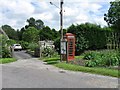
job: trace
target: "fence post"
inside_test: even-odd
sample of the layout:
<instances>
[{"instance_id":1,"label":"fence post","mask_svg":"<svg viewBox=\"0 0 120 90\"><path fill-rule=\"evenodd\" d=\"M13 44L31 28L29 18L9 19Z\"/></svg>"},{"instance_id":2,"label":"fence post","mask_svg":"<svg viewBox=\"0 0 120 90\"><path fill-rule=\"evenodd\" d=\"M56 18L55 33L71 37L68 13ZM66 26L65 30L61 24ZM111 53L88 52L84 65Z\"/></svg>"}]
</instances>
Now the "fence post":
<instances>
[{"instance_id":1,"label":"fence post","mask_svg":"<svg viewBox=\"0 0 120 90\"><path fill-rule=\"evenodd\" d=\"M14 56L14 48L13 47L9 47L11 48L11 54L13 58Z\"/></svg>"}]
</instances>

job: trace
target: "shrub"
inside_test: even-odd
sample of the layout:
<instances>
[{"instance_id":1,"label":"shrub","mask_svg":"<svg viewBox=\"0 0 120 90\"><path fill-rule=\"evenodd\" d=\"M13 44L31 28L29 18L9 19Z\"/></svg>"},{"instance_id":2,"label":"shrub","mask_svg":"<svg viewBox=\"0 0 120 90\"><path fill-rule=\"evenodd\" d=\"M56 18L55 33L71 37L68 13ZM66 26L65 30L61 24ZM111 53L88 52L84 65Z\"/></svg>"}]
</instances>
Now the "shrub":
<instances>
[{"instance_id":1,"label":"shrub","mask_svg":"<svg viewBox=\"0 0 120 90\"><path fill-rule=\"evenodd\" d=\"M11 46L17 42L15 40L9 39L11 40L7 40L6 42L8 46Z\"/></svg>"},{"instance_id":2,"label":"shrub","mask_svg":"<svg viewBox=\"0 0 120 90\"><path fill-rule=\"evenodd\" d=\"M97 63L91 60L91 61L86 62L85 65L86 66L90 67L94 67L98 64Z\"/></svg>"},{"instance_id":3,"label":"shrub","mask_svg":"<svg viewBox=\"0 0 120 90\"><path fill-rule=\"evenodd\" d=\"M31 49L29 50L34 51L35 49L36 48L40 46L36 43L31 43L28 45L28 49Z\"/></svg>"},{"instance_id":4,"label":"shrub","mask_svg":"<svg viewBox=\"0 0 120 90\"><path fill-rule=\"evenodd\" d=\"M4 47L2 47L2 58L10 58L11 56L11 54L8 48Z\"/></svg>"},{"instance_id":5,"label":"shrub","mask_svg":"<svg viewBox=\"0 0 120 90\"><path fill-rule=\"evenodd\" d=\"M88 52L84 55L84 59L89 60L96 58L95 57L95 53L93 52Z\"/></svg>"},{"instance_id":6,"label":"shrub","mask_svg":"<svg viewBox=\"0 0 120 90\"><path fill-rule=\"evenodd\" d=\"M115 66L119 65L119 60L120 62L119 57L117 54L112 54L114 53L110 54L110 53L107 55L103 55L105 56L101 59L103 59L106 66Z\"/></svg>"},{"instance_id":7,"label":"shrub","mask_svg":"<svg viewBox=\"0 0 120 90\"><path fill-rule=\"evenodd\" d=\"M0 57L5 58L7 58L11 57L11 54L8 46L10 45L7 45L7 42L8 40L4 35L0 34L0 54L1 56Z\"/></svg>"},{"instance_id":8,"label":"shrub","mask_svg":"<svg viewBox=\"0 0 120 90\"><path fill-rule=\"evenodd\" d=\"M51 48L47 48L49 47L45 48L42 50L42 57L51 57L56 54L55 50Z\"/></svg>"},{"instance_id":9,"label":"shrub","mask_svg":"<svg viewBox=\"0 0 120 90\"><path fill-rule=\"evenodd\" d=\"M19 43L20 43L23 49L28 49L29 43L24 41L20 41Z\"/></svg>"},{"instance_id":10,"label":"shrub","mask_svg":"<svg viewBox=\"0 0 120 90\"><path fill-rule=\"evenodd\" d=\"M119 65L120 57L118 52L113 50L111 51L96 51L92 52L94 51L90 52L89 52L84 55L84 59L88 60L90 60L86 62L85 65L85 66L92 67L99 66L103 67L104 65L104 67L109 66L118 66Z\"/></svg>"}]
</instances>

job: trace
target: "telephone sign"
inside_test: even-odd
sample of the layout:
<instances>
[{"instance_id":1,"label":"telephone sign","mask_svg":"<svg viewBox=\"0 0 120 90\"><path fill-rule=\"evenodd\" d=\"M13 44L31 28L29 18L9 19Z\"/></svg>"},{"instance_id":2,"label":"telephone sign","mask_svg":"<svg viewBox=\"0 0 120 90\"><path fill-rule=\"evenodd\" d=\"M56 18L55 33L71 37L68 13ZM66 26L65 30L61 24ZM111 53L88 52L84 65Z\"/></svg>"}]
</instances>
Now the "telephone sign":
<instances>
[{"instance_id":1,"label":"telephone sign","mask_svg":"<svg viewBox=\"0 0 120 90\"><path fill-rule=\"evenodd\" d=\"M66 41L61 41L61 54L66 54L67 52L66 43L67 45Z\"/></svg>"}]
</instances>

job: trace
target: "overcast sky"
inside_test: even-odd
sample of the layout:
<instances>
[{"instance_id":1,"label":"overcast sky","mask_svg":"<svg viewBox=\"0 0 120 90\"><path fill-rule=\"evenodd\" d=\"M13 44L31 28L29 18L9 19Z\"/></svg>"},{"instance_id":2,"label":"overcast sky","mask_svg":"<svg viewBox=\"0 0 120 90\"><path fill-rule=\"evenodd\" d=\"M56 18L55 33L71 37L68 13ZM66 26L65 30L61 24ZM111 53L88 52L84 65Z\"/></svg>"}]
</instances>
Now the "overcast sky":
<instances>
[{"instance_id":1,"label":"overcast sky","mask_svg":"<svg viewBox=\"0 0 120 90\"><path fill-rule=\"evenodd\" d=\"M11 26L16 29L20 29L26 25L27 24L26 21L28 18L33 17L36 19L41 19L44 23L45 25L58 30L60 26L59 19L59 9L49 3L49 2L53 2L55 5L59 7L59 1L61 0L0 0L0 26L7 24ZM107 13L108 10L110 6L109 2L114 0L64 0L64 6L63 4L64 10L64 28L66 28L70 26L72 24L79 24L83 23L88 22L99 24L103 26L105 26L107 25L105 21L104 20L104 14Z\"/></svg>"}]
</instances>

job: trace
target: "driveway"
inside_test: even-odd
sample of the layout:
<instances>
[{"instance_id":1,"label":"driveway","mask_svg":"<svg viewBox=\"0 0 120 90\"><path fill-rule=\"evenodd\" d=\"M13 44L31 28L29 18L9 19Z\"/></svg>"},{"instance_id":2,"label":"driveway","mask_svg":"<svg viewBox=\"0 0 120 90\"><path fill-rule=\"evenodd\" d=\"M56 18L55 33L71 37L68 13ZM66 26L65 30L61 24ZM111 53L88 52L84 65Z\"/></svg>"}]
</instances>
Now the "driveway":
<instances>
[{"instance_id":1,"label":"driveway","mask_svg":"<svg viewBox=\"0 0 120 90\"><path fill-rule=\"evenodd\" d=\"M19 52L15 52L15 55L18 60L15 62L7 64L1 65L2 67L2 87L5 88L117 88L118 86L118 78L111 77L99 75L84 73L80 72L76 72L64 70L60 69L50 65L47 65L43 62L39 60L37 59L39 58L33 58L27 54L26 55L25 51L17 51Z\"/></svg>"}]
</instances>

